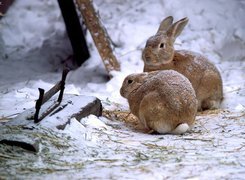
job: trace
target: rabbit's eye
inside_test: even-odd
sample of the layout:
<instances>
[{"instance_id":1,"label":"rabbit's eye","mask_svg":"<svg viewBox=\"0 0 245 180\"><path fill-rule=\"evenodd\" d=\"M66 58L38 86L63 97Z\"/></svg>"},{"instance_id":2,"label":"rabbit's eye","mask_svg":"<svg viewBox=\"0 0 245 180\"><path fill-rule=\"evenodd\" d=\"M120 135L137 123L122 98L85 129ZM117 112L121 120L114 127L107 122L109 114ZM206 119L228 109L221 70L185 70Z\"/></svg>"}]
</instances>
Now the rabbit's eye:
<instances>
[{"instance_id":1,"label":"rabbit's eye","mask_svg":"<svg viewBox=\"0 0 245 180\"><path fill-rule=\"evenodd\" d=\"M128 80L128 84L131 84L133 81L134 80Z\"/></svg>"},{"instance_id":2,"label":"rabbit's eye","mask_svg":"<svg viewBox=\"0 0 245 180\"><path fill-rule=\"evenodd\" d=\"M164 42L163 44L162 42L159 47L162 48L166 47L165 46Z\"/></svg>"}]
</instances>

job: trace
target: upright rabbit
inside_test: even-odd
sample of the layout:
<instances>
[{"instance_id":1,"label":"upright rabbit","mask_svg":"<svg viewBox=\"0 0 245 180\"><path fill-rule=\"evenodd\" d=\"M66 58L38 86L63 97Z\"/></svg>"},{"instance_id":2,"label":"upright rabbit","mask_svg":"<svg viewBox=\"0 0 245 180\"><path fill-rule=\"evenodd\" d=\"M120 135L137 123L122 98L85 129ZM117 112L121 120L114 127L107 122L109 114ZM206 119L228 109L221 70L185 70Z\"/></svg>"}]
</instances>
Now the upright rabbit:
<instances>
[{"instance_id":1,"label":"upright rabbit","mask_svg":"<svg viewBox=\"0 0 245 180\"><path fill-rule=\"evenodd\" d=\"M144 126L149 129L154 130L160 133L182 134L191 128L195 120L195 116L197 111L197 101L194 89L188 79L179 73L175 71L171 70L165 70L163 71L146 72L144 73L132 74L126 77L124 81L120 90L120 94L127 99L132 113L139 118L139 119Z\"/></svg>"},{"instance_id":2,"label":"upright rabbit","mask_svg":"<svg viewBox=\"0 0 245 180\"><path fill-rule=\"evenodd\" d=\"M192 85L195 90L198 101L198 110L213 109L218 108L223 98L223 91L221 75L215 66L207 59L203 56L199 54L188 51L182 50L174 51L174 44L176 37L180 34L187 23L189 19L185 18L178 21L173 24L173 17L169 16L162 21L158 30L156 34L148 39L146 43L145 49L143 51L142 57L144 61L144 71L146 72L158 70L164 70L171 69L177 71L187 77L190 81Z\"/></svg>"}]
</instances>

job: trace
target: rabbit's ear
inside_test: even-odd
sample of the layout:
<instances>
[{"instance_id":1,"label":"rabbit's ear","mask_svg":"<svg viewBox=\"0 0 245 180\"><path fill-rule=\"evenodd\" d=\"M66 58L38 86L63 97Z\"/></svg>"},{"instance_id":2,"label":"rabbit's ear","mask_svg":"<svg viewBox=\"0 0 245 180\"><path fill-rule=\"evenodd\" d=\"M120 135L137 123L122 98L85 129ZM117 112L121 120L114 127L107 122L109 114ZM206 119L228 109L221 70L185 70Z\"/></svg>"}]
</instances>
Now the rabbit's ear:
<instances>
[{"instance_id":1,"label":"rabbit's ear","mask_svg":"<svg viewBox=\"0 0 245 180\"><path fill-rule=\"evenodd\" d=\"M177 35L178 37L188 22L188 18L186 17L176 22L167 30L167 34L168 36L173 38L176 39Z\"/></svg>"},{"instance_id":2,"label":"rabbit's ear","mask_svg":"<svg viewBox=\"0 0 245 180\"><path fill-rule=\"evenodd\" d=\"M160 26L157 32L157 33L162 32L166 32L172 24L173 22L173 17L171 16L166 17L168 18L163 19L161 23L160 22Z\"/></svg>"}]
</instances>

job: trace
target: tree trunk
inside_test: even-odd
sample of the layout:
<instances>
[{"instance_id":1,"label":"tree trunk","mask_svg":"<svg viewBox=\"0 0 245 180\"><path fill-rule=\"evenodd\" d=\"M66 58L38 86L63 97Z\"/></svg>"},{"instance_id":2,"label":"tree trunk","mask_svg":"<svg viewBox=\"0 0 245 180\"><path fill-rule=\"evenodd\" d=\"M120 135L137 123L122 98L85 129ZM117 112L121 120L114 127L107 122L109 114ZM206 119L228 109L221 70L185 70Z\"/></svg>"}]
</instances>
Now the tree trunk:
<instances>
[{"instance_id":1,"label":"tree trunk","mask_svg":"<svg viewBox=\"0 0 245 180\"><path fill-rule=\"evenodd\" d=\"M100 55L102 59L106 69L109 73L114 70L120 70L120 66L118 62L116 57L114 56L110 41L109 40L107 32L103 26L94 9L92 0L76 0L85 23L87 27L90 32L93 39Z\"/></svg>"}]
</instances>

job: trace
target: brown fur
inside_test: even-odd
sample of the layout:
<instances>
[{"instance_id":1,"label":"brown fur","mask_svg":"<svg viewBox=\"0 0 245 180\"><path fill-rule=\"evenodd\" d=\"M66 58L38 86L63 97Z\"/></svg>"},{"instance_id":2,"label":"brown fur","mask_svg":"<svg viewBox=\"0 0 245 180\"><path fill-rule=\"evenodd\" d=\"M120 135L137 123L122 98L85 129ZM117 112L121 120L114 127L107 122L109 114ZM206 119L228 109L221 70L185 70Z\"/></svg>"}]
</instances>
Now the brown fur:
<instances>
[{"instance_id":1,"label":"brown fur","mask_svg":"<svg viewBox=\"0 0 245 180\"><path fill-rule=\"evenodd\" d=\"M142 57L144 61L144 71L146 72L158 70L164 70L171 69L177 71L187 77L190 81L192 85L195 90L198 101L198 110L218 108L223 98L223 91L221 75L217 69L208 59L201 55L190 51L181 50L179 51L175 51L173 45L176 38L181 32L189 20L186 17L178 21L172 25L172 17L170 16L163 20L160 26L156 35L149 38L146 44L146 46L143 52Z\"/></svg>"},{"instance_id":2,"label":"brown fur","mask_svg":"<svg viewBox=\"0 0 245 180\"><path fill-rule=\"evenodd\" d=\"M140 119L141 123L143 123L146 128L152 129L160 133L169 133L173 132L176 127L183 123L187 123L190 127L194 123L197 110L197 102L194 89L188 79L179 73L170 69L165 71L157 71L146 73L133 74L126 77L121 88L120 92L122 96L128 99L129 104L131 112Z\"/></svg>"}]
</instances>

